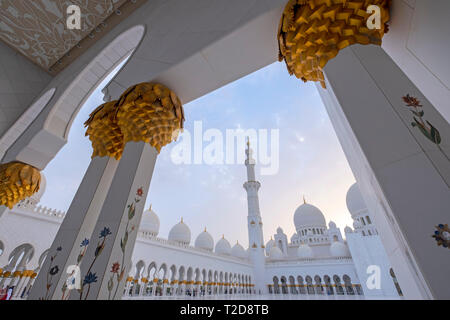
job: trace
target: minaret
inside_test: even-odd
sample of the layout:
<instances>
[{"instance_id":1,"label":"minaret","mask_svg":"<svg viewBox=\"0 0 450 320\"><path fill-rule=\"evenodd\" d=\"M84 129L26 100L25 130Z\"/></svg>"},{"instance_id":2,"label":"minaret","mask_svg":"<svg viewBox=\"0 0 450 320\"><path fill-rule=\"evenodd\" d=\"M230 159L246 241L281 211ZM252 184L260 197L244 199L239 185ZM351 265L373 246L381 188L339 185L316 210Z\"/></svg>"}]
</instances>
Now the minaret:
<instances>
[{"instance_id":1,"label":"minaret","mask_svg":"<svg viewBox=\"0 0 450 320\"><path fill-rule=\"evenodd\" d=\"M247 182L245 182L243 186L247 192L248 208L248 227L249 245L250 257L254 266L254 281L256 293L260 293L262 294L268 292L264 282L265 268L264 242L262 225L262 219L260 213L258 191L261 185L256 179L255 174L255 161L252 156L252 150L250 147L250 140L247 141L246 158L245 164L247 168Z\"/></svg>"}]
</instances>

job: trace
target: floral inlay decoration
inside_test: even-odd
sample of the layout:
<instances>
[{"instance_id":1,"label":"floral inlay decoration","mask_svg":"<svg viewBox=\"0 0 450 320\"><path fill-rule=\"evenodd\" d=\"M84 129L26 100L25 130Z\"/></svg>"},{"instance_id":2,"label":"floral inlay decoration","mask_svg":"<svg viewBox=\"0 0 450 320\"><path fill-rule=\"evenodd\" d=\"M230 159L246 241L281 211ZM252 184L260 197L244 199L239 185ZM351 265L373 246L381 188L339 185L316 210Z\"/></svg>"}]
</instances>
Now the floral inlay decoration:
<instances>
[{"instance_id":1,"label":"floral inlay decoration","mask_svg":"<svg viewBox=\"0 0 450 320\"><path fill-rule=\"evenodd\" d=\"M425 113L423 109L423 105L421 104L420 100L407 94L407 95L403 97L403 100L407 106L414 116L413 117L414 122L411 123L412 127L418 128L423 135L432 142L433 142L448 161L450 161L449 157L441 147L442 138L440 133L437 128L432 125L429 121L424 119Z\"/></svg>"},{"instance_id":2,"label":"floral inlay decoration","mask_svg":"<svg viewBox=\"0 0 450 320\"><path fill-rule=\"evenodd\" d=\"M438 246L441 246L445 248L449 248L450 250L450 229L448 225L449 224L438 224L440 225L436 226L436 231L435 231L433 236L432 236L436 241Z\"/></svg>"}]
</instances>

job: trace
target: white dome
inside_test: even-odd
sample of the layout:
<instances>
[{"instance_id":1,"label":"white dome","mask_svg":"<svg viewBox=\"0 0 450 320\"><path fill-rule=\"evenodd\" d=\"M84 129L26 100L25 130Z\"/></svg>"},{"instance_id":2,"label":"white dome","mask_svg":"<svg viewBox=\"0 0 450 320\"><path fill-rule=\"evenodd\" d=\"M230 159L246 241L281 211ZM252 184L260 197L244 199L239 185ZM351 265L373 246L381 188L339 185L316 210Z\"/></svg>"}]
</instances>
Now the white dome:
<instances>
[{"instance_id":1,"label":"white dome","mask_svg":"<svg viewBox=\"0 0 450 320\"><path fill-rule=\"evenodd\" d=\"M348 226L346 226L344 230L345 233L351 233L354 231Z\"/></svg>"},{"instance_id":2,"label":"white dome","mask_svg":"<svg viewBox=\"0 0 450 320\"><path fill-rule=\"evenodd\" d=\"M281 250L276 246L273 246L270 251L269 256L271 260L281 260L283 258L283 254Z\"/></svg>"},{"instance_id":3,"label":"white dome","mask_svg":"<svg viewBox=\"0 0 450 320\"><path fill-rule=\"evenodd\" d=\"M247 253L243 247L238 243L236 243L231 250L231 252L232 256L240 258L245 258L247 257Z\"/></svg>"},{"instance_id":4,"label":"white dome","mask_svg":"<svg viewBox=\"0 0 450 320\"><path fill-rule=\"evenodd\" d=\"M271 248L275 245L275 243L273 239L271 238L267 243L265 246L266 254L269 255L270 253Z\"/></svg>"},{"instance_id":5,"label":"white dome","mask_svg":"<svg viewBox=\"0 0 450 320\"><path fill-rule=\"evenodd\" d=\"M291 243L293 243L299 240L297 239L299 238L297 233L294 233L291 237Z\"/></svg>"},{"instance_id":6,"label":"white dome","mask_svg":"<svg viewBox=\"0 0 450 320\"><path fill-rule=\"evenodd\" d=\"M231 247L229 242L223 237L217 242L217 243L215 247L215 252L219 254L226 255L230 255L231 253Z\"/></svg>"},{"instance_id":7,"label":"white dome","mask_svg":"<svg viewBox=\"0 0 450 320\"><path fill-rule=\"evenodd\" d=\"M214 247L214 242L213 238L210 234L210 233L206 231L206 227L205 230L198 235L195 241L195 247L198 248L204 249L209 251L213 251Z\"/></svg>"},{"instance_id":8,"label":"white dome","mask_svg":"<svg viewBox=\"0 0 450 320\"><path fill-rule=\"evenodd\" d=\"M347 245L341 242L335 241L330 247L330 252L333 257L346 257L350 256L350 253L348 248Z\"/></svg>"},{"instance_id":9,"label":"white dome","mask_svg":"<svg viewBox=\"0 0 450 320\"><path fill-rule=\"evenodd\" d=\"M158 217L151 207L149 209L143 212L139 229L141 231L148 232L156 236L159 233L160 221Z\"/></svg>"},{"instance_id":10,"label":"white dome","mask_svg":"<svg viewBox=\"0 0 450 320\"><path fill-rule=\"evenodd\" d=\"M347 207L353 218L354 217L358 215L363 211L368 209L367 208L367 207L360 192L358 185L355 182L350 188L347 193L346 197L346 201Z\"/></svg>"},{"instance_id":11,"label":"white dome","mask_svg":"<svg viewBox=\"0 0 450 320\"><path fill-rule=\"evenodd\" d=\"M326 227L326 222L324 216L320 210L316 207L310 204L304 203L297 208L294 215L294 223L297 230L306 227L312 226L316 227L318 226L322 227Z\"/></svg>"},{"instance_id":12,"label":"white dome","mask_svg":"<svg viewBox=\"0 0 450 320\"><path fill-rule=\"evenodd\" d=\"M333 229L337 228L337 226L335 222L331 221L330 221L328 225L329 227L329 229Z\"/></svg>"},{"instance_id":13,"label":"white dome","mask_svg":"<svg viewBox=\"0 0 450 320\"><path fill-rule=\"evenodd\" d=\"M313 258L314 256L313 250L312 250L310 246L306 244L301 244L297 250L297 256L300 258Z\"/></svg>"},{"instance_id":14,"label":"white dome","mask_svg":"<svg viewBox=\"0 0 450 320\"><path fill-rule=\"evenodd\" d=\"M179 223L172 227L172 228L169 233L168 240L173 241L179 242L185 244L189 244L191 239L191 233L189 228L185 223L184 224L183 219Z\"/></svg>"}]
</instances>

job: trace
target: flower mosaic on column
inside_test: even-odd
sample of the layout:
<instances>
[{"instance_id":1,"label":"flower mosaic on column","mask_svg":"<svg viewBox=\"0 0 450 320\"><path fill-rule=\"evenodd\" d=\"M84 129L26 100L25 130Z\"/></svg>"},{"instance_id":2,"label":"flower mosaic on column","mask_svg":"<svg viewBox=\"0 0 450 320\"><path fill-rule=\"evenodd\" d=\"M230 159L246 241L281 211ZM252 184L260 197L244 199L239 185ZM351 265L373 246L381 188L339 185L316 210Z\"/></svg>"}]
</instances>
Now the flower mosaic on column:
<instances>
[{"instance_id":1,"label":"flower mosaic on column","mask_svg":"<svg viewBox=\"0 0 450 320\"><path fill-rule=\"evenodd\" d=\"M113 263L111 267L111 275L108 284L109 299L115 299L116 297L120 282L121 282L124 276L125 270L125 252L127 247L128 239L130 232L136 231L134 224L129 231L129 225L135 216L136 204L140 202L141 198L143 195L143 189L142 187L137 190L135 199L133 203L127 205L128 214L127 218L128 218L123 238L121 238L120 245L122 253L122 259L121 264L118 262ZM115 279L117 282L114 291L113 295L111 296L114 286Z\"/></svg>"},{"instance_id":2,"label":"flower mosaic on column","mask_svg":"<svg viewBox=\"0 0 450 320\"><path fill-rule=\"evenodd\" d=\"M402 98L406 105L414 116L413 117L414 122L412 122L410 126L418 128L423 135L429 140L435 144L439 150L450 163L450 158L441 147L440 145L442 141L441 135L438 129L435 127L428 121L424 119L425 112L423 110L423 106L418 99L408 94Z\"/></svg>"}]
</instances>

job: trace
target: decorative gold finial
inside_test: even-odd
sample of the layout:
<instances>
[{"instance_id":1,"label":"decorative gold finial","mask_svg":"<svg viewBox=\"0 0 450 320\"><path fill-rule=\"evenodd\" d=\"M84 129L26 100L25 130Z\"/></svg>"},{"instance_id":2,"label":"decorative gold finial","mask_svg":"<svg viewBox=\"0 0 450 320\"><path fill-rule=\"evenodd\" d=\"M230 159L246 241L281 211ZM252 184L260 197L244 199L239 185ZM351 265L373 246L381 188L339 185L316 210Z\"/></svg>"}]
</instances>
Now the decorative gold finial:
<instances>
[{"instance_id":1,"label":"decorative gold finial","mask_svg":"<svg viewBox=\"0 0 450 320\"><path fill-rule=\"evenodd\" d=\"M183 223L183 217L181 217L181 223Z\"/></svg>"},{"instance_id":2,"label":"decorative gold finial","mask_svg":"<svg viewBox=\"0 0 450 320\"><path fill-rule=\"evenodd\" d=\"M207 232L207 228L205 226L204 231L205 232Z\"/></svg>"},{"instance_id":3,"label":"decorative gold finial","mask_svg":"<svg viewBox=\"0 0 450 320\"><path fill-rule=\"evenodd\" d=\"M303 197L304 204L306 204L306 200L304 194Z\"/></svg>"},{"instance_id":4,"label":"decorative gold finial","mask_svg":"<svg viewBox=\"0 0 450 320\"><path fill-rule=\"evenodd\" d=\"M222 236L222 239L224 239L224 233Z\"/></svg>"},{"instance_id":5,"label":"decorative gold finial","mask_svg":"<svg viewBox=\"0 0 450 320\"><path fill-rule=\"evenodd\" d=\"M247 145L249 149L250 146L250 139L248 135L247 140Z\"/></svg>"}]
</instances>

